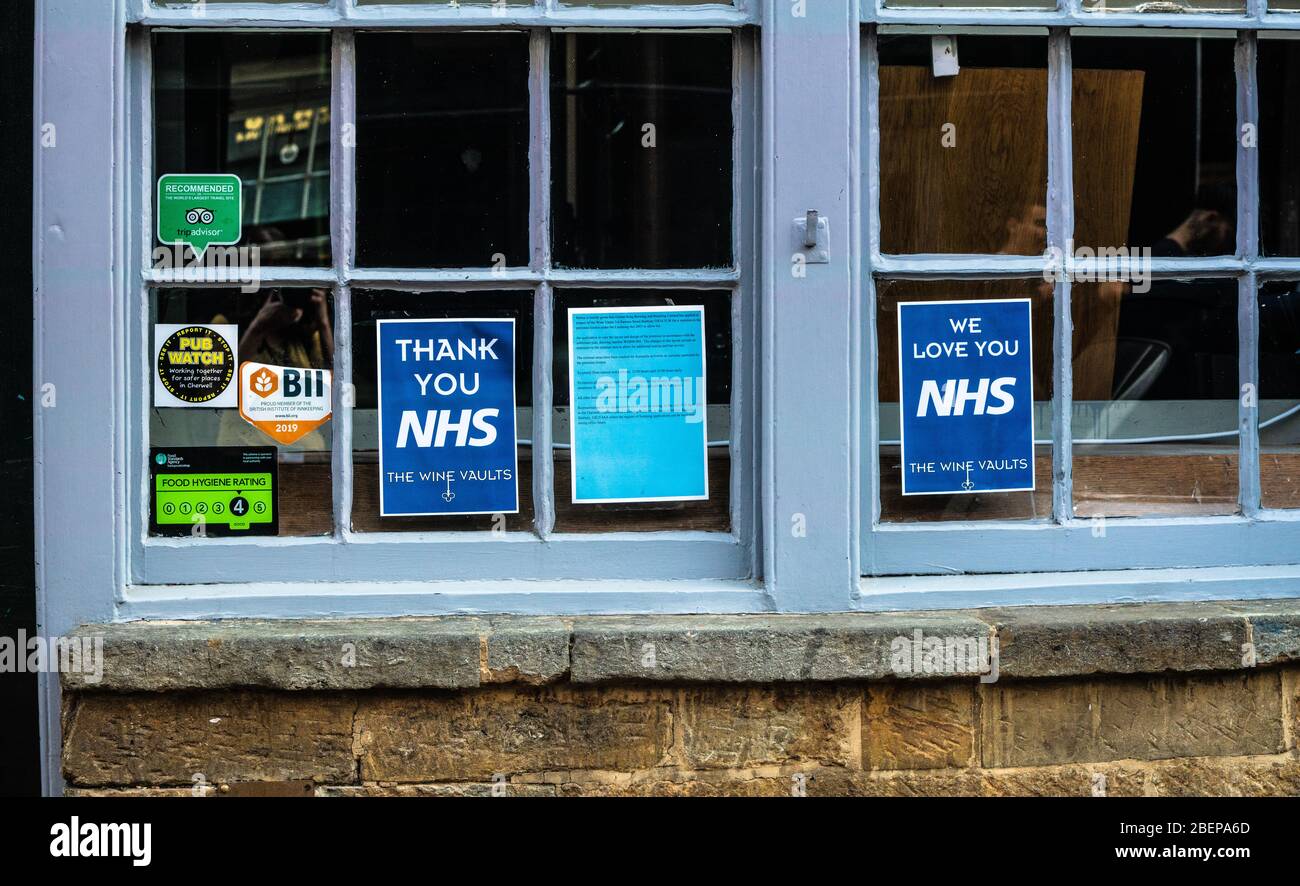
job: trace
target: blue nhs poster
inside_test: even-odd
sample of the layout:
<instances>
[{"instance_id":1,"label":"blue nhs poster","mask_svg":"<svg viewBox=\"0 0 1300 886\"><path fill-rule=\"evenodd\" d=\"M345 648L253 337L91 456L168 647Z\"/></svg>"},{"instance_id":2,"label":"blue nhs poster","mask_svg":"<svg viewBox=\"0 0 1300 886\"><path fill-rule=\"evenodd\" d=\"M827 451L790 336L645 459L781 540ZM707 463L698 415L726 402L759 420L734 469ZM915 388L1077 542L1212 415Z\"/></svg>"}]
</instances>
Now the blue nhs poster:
<instances>
[{"instance_id":1,"label":"blue nhs poster","mask_svg":"<svg viewBox=\"0 0 1300 886\"><path fill-rule=\"evenodd\" d=\"M381 516L512 514L518 512L515 394L515 328L513 319L458 319L385 319L377 322L378 408Z\"/></svg>"},{"instance_id":2,"label":"blue nhs poster","mask_svg":"<svg viewBox=\"0 0 1300 886\"><path fill-rule=\"evenodd\" d=\"M707 442L707 389L703 306L656 306L617 308L572 308L568 314L571 423L572 502L581 504L697 500L708 499Z\"/></svg>"},{"instance_id":3,"label":"blue nhs poster","mask_svg":"<svg viewBox=\"0 0 1300 886\"><path fill-rule=\"evenodd\" d=\"M1030 299L904 302L898 305L899 343L902 495L913 495L1029 491L1034 489L1031 305Z\"/></svg>"}]
</instances>

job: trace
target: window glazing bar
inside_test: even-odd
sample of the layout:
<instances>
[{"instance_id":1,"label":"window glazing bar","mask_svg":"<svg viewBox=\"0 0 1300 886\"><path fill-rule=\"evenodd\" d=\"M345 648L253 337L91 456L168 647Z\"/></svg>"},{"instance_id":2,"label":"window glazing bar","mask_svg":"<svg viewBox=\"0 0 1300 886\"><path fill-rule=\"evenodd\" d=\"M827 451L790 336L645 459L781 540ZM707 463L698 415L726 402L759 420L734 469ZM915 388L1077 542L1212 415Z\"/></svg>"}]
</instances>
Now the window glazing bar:
<instances>
[{"instance_id":1,"label":"window glazing bar","mask_svg":"<svg viewBox=\"0 0 1300 886\"><path fill-rule=\"evenodd\" d=\"M1072 133L1072 80L1071 39L1068 29L1054 29L1049 38L1048 51L1048 134L1049 150L1047 214L1049 248L1059 255L1070 255L1074 233L1074 211ZM1061 274L1054 285L1053 309L1054 315L1052 357L1053 396L1052 407L1052 498L1054 519L1061 524L1072 520L1072 338L1071 283L1068 275Z\"/></svg>"},{"instance_id":2,"label":"window glazing bar","mask_svg":"<svg viewBox=\"0 0 1300 886\"><path fill-rule=\"evenodd\" d=\"M355 46L354 33L339 30L333 36L331 139L331 220L332 252L337 282L334 292L333 435L332 478L334 538L346 542L350 531L353 494L353 472L352 449L355 396L352 368L352 290L346 280L353 261L355 242L355 159L356 131Z\"/></svg>"},{"instance_id":3,"label":"window glazing bar","mask_svg":"<svg viewBox=\"0 0 1300 886\"><path fill-rule=\"evenodd\" d=\"M424 5L385 3L360 5L354 0L334 0L330 3L274 3L260 2L206 3L183 6L167 6L147 0L132 0L127 21L151 27L206 27L210 28L289 27L399 28L422 27L668 27L737 27L757 23L758 0L739 0L734 4L713 3L687 7L648 3L625 7L569 7L540 2L533 6L499 6L486 2L454 6L446 2L430 2Z\"/></svg>"},{"instance_id":4,"label":"window glazing bar","mask_svg":"<svg viewBox=\"0 0 1300 886\"><path fill-rule=\"evenodd\" d=\"M1238 205L1237 244L1239 254L1248 261L1257 260L1259 253L1259 217L1260 195L1258 144L1259 109L1257 69L1257 36L1252 32L1245 32L1238 36L1235 54L1238 126L1236 151ZM1259 313L1258 283L1254 273L1247 273L1239 279L1238 325L1239 341L1239 502L1243 515L1252 517L1258 514L1261 500L1259 436L1259 375L1258 371Z\"/></svg>"},{"instance_id":5,"label":"window glazing bar","mask_svg":"<svg viewBox=\"0 0 1300 886\"><path fill-rule=\"evenodd\" d=\"M1276 13L1267 15L1198 12L1164 13L1113 12L1097 13L1065 9L1058 10L922 8L873 8L871 3L863 3L863 21L883 24L944 26L953 27L995 26L1082 27L1098 29L1125 28L1160 30L1206 29L1213 30L1238 30L1248 28L1264 30L1294 30L1297 25L1296 16Z\"/></svg>"}]
</instances>

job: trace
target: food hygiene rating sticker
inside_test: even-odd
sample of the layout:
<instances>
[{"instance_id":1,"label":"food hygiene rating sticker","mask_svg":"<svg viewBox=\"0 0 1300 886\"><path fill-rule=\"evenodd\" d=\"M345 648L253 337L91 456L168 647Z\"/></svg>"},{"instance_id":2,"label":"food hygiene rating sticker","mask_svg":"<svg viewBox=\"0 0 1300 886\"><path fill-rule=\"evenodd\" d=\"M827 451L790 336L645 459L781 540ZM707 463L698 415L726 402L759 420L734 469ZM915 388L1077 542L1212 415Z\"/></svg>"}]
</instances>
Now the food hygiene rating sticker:
<instances>
[{"instance_id":1,"label":"food hygiene rating sticker","mask_svg":"<svg viewBox=\"0 0 1300 886\"><path fill-rule=\"evenodd\" d=\"M233 324L197 325L156 324L154 328L156 353L154 407L191 407L230 408L238 405L238 391L233 383L238 358L238 326Z\"/></svg>"},{"instance_id":2,"label":"food hygiene rating sticker","mask_svg":"<svg viewBox=\"0 0 1300 886\"><path fill-rule=\"evenodd\" d=\"M277 450L273 447L195 447L191 448L153 448L150 454L151 482L150 534L168 536L201 534L207 536L278 535L277 492Z\"/></svg>"}]
</instances>

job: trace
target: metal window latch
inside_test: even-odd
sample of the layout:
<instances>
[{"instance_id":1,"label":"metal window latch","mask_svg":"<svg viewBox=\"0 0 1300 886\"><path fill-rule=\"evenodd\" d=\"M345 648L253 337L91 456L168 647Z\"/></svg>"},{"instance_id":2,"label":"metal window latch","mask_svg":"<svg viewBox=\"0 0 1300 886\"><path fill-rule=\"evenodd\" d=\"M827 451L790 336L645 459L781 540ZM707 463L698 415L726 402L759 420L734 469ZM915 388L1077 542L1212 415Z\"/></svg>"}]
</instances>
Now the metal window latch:
<instances>
[{"instance_id":1,"label":"metal window latch","mask_svg":"<svg viewBox=\"0 0 1300 886\"><path fill-rule=\"evenodd\" d=\"M806 263L829 263L829 220L820 216L818 210L808 209L804 216L794 220L794 229L796 237L795 250L804 253Z\"/></svg>"}]
</instances>

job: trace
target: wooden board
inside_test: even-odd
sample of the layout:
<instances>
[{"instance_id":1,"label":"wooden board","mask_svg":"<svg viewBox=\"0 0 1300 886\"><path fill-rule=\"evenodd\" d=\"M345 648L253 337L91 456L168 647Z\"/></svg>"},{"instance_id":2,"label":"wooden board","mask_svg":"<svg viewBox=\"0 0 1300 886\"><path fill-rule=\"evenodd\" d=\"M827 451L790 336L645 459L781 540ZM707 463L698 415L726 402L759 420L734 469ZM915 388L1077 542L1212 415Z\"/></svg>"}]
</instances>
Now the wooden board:
<instances>
[{"instance_id":1,"label":"wooden board","mask_svg":"<svg viewBox=\"0 0 1300 886\"><path fill-rule=\"evenodd\" d=\"M709 449L709 499L705 501L612 505L575 505L570 502L570 464L567 451L557 450L555 456L556 532L595 532L692 530L725 532L730 530L731 456L726 448ZM332 487L329 463L280 464L281 536L327 535L332 532ZM378 497L379 475L375 453L358 453L354 465L352 529L359 532L423 531L491 531L494 525L493 516L380 518ZM521 447L519 459L520 514L506 516L505 531L533 531L531 449Z\"/></svg>"},{"instance_id":2,"label":"wooden board","mask_svg":"<svg viewBox=\"0 0 1300 886\"><path fill-rule=\"evenodd\" d=\"M893 255L944 252L1039 255L1047 248L1042 226L1047 188L1046 70L968 67L955 77L937 78L925 67L892 66L880 69L882 250ZM1080 244L1116 246L1127 242L1138 143L1144 75L1141 71L1076 70L1073 91L1075 120L1086 121L1076 132L1075 186ZM881 401L898 401L896 317L892 309L897 302L971 298L1034 298L1035 399L1050 398L1051 288L1044 280L996 281L937 284L919 281L892 281L877 310ZM1115 350L1123 286L1080 288L1073 299L1075 399L1109 400L1113 383ZM945 131L956 137L955 146L944 146Z\"/></svg>"}]
</instances>

